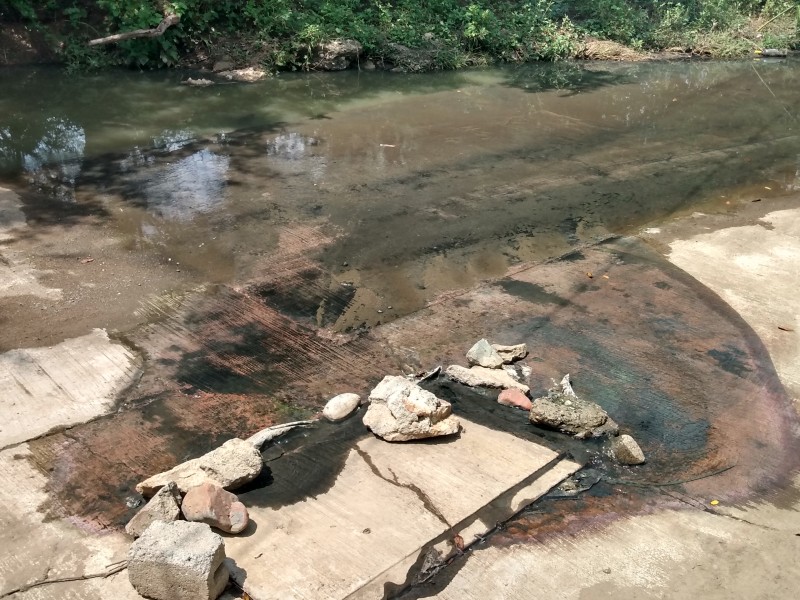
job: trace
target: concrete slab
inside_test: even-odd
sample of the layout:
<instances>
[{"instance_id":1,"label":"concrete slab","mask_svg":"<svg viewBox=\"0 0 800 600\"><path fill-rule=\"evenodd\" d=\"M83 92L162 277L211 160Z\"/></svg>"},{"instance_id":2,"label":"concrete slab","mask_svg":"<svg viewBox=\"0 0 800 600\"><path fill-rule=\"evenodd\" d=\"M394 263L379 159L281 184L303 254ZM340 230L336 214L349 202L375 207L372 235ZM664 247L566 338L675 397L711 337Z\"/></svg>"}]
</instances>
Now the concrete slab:
<instances>
[{"instance_id":1,"label":"concrete slab","mask_svg":"<svg viewBox=\"0 0 800 600\"><path fill-rule=\"evenodd\" d=\"M104 330L96 329L90 334L66 341L52 347L12 350L0 355L0 448L29 440L57 427L81 423L103 414L112 408L116 396L133 382L140 373L141 360L135 353L120 343L111 341Z\"/></svg>"},{"instance_id":2,"label":"concrete slab","mask_svg":"<svg viewBox=\"0 0 800 600\"><path fill-rule=\"evenodd\" d=\"M373 437L361 441L351 450L333 486L326 492L278 509L249 507L255 531L247 530L244 535L226 539L226 549L235 578L254 600L281 598L307 599L382 598L387 582L402 586L410 567L437 543L446 554L454 549L456 535L461 535L466 545L545 492L579 467L575 463L560 460L558 453L509 434L466 421L460 437L431 443L390 444Z\"/></svg>"}]
</instances>

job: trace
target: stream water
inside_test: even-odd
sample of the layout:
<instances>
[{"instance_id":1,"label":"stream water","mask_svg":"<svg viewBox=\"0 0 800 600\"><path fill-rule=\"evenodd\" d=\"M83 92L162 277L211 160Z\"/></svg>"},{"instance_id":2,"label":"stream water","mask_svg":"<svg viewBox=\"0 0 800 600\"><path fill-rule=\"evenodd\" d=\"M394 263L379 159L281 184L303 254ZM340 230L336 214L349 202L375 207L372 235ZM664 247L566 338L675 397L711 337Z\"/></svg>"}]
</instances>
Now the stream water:
<instances>
[{"instance_id":1,"label":"stream water","mask_svg":"<svg viewBox=\"0 0 800 600\"><path fill-rule=\"evenodd\" d=\"M119 241L132 252L178 262L195 282L247 283L300 253L323 267L322 273L299 270L290 287L264 286L258 291L288 311L341 331L373 325L416 310L442 291L467 287L484 278L502 275L514 262L547 259L612 233L627 231L675 212L720 202L737 193L777 193L800 187L800 61L692 62L622 64L551 64L420 75L378 73L282 74L257 84L220 84L205 89L180 85L187 73L118 71L76 76L53 69L7 69L0 71L0 183L20 191L28 227L41 228L93 218L99 234Z\"/></svg>"}]
</instances>

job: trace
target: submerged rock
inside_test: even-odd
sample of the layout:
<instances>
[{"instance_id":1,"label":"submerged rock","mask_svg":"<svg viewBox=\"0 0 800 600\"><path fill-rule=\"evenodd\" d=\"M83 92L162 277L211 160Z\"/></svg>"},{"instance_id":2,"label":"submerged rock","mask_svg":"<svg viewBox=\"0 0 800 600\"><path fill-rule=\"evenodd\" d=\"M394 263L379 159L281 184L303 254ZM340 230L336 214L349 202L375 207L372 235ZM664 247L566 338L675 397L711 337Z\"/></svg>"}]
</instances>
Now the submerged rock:
<instances>
[{"instance_id":1,"label":"submerged rock","mask_svg":"<svg viewBox=\"0 0 800 600\"><path fill-rule=\"evenodd\" d=\"M344 393L331 398L326 404L323 410L323 416L328 420L334 422L340 421L349 417L358 407L360 403L360 397L354 393Z\"/></svg>"},{"instance_id":2,"label":"submerged rock","mask_svg":"<svg viewBox=\"0 0 800 600\"><path fill-rule=\"evenodd\" d=\"M470 368L466 368L459 365L451 365L446 369L445 374L452 379L459 382L472 387L482 387L512 389L517 389L526 394L530 391L528 386L515 380L505 370L499 369L491 369L479 366L474 366Z\"/></svg>"},{"instance_id":3,"label":"submerged rock","mask_svg":"<svg viewBox=\"0 0 800 600\"><path fill-rule=\"evenodd\" d=\"M217 73L220 77L223 77L231 81L246 83L251 83L260 81L266 78L268 74L262 69L254 67L246 67L246 68L221 71Z\"/></svg>"},{"instance_id":4,"label":"submerged rock","mask_svg":"<svg viewBox=\"0 0 800 600\"><path fill-rule=\"evenodd\" d=\"M388 441L397 442L456 434L460 431L460 422L452 413L451 405L401 376L386 376L372 391L369 396L370 404L362 422L376 435Z\"/></svg>"},{"instance_id":5,"label":"submerged rock","mask_svg":"<svg viewBox=\"0 0 800 600\"><path fill-rule=\"evenodd\" d=\"M561 381L548 391L548 395L533 400L529 418L530 422L536 425L559 431L579 438L598 437L605 435L615 435L618 430L617 424L611 419L603 408L596 403L579 398L572 389L568 373Z\"/></svg>"},{"instance_id":6,"label":"submerged rock","mask_svg":"<svg viewBox=\"0 0 800 600\"><path fill-rule=\"evenodd\" d=\"M227 533L239 533L247 527L249 520L248 511L235 494L227 491L217 485L208 482L192 488L187 492L180 509L187 521L204 523Z\"/></svg>"},{"instance_id":7,"label":"submerged rock","mask_svg":"<svg viewBox=\"0 0 800 600\"><path fill-rule=\"evenodd\" d=\"M611 443L611 451L612 455L617 462L624 465L636 465L645 463L646 461L644 454L640 447L633 437L624 433L618 437L613 439Z\"/></svg>"},{"instance_id":8,"label":"submerged rock","mask_svg":"<svg viewBox=\"0 0 800 600\"><path fill-rule=\"evenodd\" d=\"M170 481L163 486L150 500L128 523L125 528L126 532L134 537L139 537L149 525L155 521L170 522L177 520L180 515L181 496L176 484Z\"/></svg>"},{"instance_id":9,"label":"submerged rock","mask_svg":"<svg viewBox=\"0 0 800 600\"><path fill-rule=\"evenodd\" d=\"M234 437L218 448L198 458L190 460L162 473L155 475L136 485L136 491L147 497L151 496L167 483L174 481L180 491L184 493L193 487L209 481L227 489L235 489L256 478L264 465L260 453L251 443Z\"/></svg>"},{"instance_id":10,"label":"submerged rock","mask_svg":"<svg viewBox=\"0 0 800 600\"><path fill-rule=\"evenodd\" d=\"M276 425L266 428L247 438L246 441L252 444L255 448L260 449L266 443L292 430L297 427L303 427L312 425L315 422L311 420L305 420Z\"/></svg>"},{"instance_id":11,"label":"submerged rock","mask_svg":"<svg viewBox=\"0 0 800 600\"><path fill-rule=\"evenodd\" d=\"M502 359L504 363L508 364L526 357L528 353L527 345L523 343L524 344L510 345L510 346L495 344L491 346Z\"/></svg>"},{"instance_id":12,"label":"submerged rock","mask_svg":"<svg viewBox=\"0 0 800 600\"><path fill-rule=\"evenodd\" d=\"M498 395L498 403L507 406L519 408L526 410L530 410L532 405L531 401L522 391L515 389L505 389Z\"/></svg>"},{"instance_id":13,"label":"submerged rock","mask_svg":"<svg viewBox=\"0 0 800 600\"><path fill-rule=\"evenodd\" d=\"M481 339L467 352L466 357L470 365L477 365L488 368L499 368L505 363L501 357L485 339Z\"/></svg>"},{"instance_id":14,"label":"submerged rock","mask_svg":"<svg viewBox=\"0 0 800 600\"><path fill-rule=\"evenodd\" d=\"M310 66L313 70L336 71L347 69L357 61L363 50L362 44L355 40L349 39L335 39L318 46L315 50Z\"/></svg>"},{"instance_id":15,"label":"submerged rock","mask_svg":"<svg viewBox=\"0 0 800 600\"><path fill-rule=\"evenodd\" d=\"M208 525L179 521L168 523L157 521L148 527L130 548L128 558L128 575L131 584L140 595L157 600L214 600L220 596L227 585L230 573L225 565L225 550L222 538L211 531Z\"/></svg>"}]
</instances>

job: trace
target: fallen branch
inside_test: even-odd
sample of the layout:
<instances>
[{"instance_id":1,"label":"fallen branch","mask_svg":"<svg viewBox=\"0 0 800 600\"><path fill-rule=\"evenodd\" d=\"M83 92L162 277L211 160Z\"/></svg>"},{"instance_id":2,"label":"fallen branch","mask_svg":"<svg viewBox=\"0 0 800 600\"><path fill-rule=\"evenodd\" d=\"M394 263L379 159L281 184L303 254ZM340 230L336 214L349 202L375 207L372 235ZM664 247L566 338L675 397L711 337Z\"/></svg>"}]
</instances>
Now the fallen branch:
<instances>
[{"instance_id":1,"label":"fallen branch","mask_svg":"<svg viewBox=\"0 0 800 600\"><path fill-rule=\"evenodd\" d=\"M130 39L143 38L150 38L162 36L168 28L180 22L180 16L175 14L171 14L164 17L157 27L149 29L143 29L111 35L106 37L94 39L88 42L88 46L93 46L119 42Z\"/></svg>"},{"instance_id":2,"label":"fallen branch","mask_svg":"<svg viewBox=\"0 0 800 600\"><path fill-rule=\"evenodd\" d=\"M116 565L106 571L98 573L67 577L49 579L45 579L21 586L10 590L1 595L0 599L6 598L16 594L25 592L33 588L45 585L71 582L87 580L98 578L107 578L126 569L128 565L127 560L121 563Z\"/></svg>"}]
</instances>

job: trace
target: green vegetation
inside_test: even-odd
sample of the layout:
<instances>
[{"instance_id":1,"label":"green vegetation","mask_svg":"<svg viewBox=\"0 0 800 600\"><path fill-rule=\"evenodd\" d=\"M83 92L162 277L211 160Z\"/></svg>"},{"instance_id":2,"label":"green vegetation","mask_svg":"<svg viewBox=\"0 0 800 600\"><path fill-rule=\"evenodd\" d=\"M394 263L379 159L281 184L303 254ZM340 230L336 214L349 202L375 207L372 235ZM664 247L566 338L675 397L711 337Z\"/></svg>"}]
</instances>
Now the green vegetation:
<instances>
[{"instance_id":1,"label":"green vegetation","mask_svg":"<svg viewBox=\"0 0 800 600\"><path fill-rule=\"evenodd\" d=\"M556 60L576 55L587 38L611 40L637 50L657 50L676 47L721 57L749 54L757 47L797 47L800 6L798 0L407 0L43 0L0 0L0 22L22 22L41 28L61 48L67 64L88 67L122 64L148 68L176 65L192 53L233 56L235 61L258 62L271 69L307 68L314 48L326 40L349 37L362 43L367 57L378 59L390 56L393 43L419 50L428 57L425 68L451 68L494 61ZM181 16L180 22L158 37L128 40L111 45L90 47L85 43L91 38L157 26L167 13Z\"/></svg>"}]
</instances>

